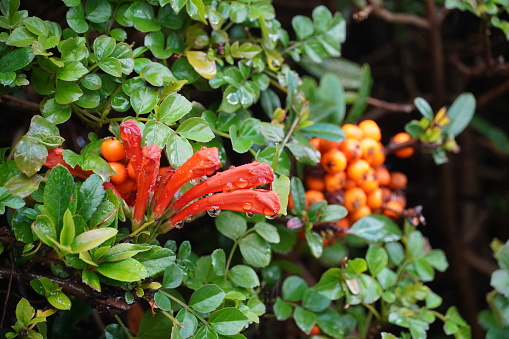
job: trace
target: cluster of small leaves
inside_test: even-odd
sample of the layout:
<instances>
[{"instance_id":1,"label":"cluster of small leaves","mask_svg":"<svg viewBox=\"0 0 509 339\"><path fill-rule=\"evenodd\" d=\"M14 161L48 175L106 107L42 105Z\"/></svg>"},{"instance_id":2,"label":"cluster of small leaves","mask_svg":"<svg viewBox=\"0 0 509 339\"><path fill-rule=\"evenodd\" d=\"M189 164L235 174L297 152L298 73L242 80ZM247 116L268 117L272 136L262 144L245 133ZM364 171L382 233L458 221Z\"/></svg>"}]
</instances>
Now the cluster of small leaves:
<instances>
[{"instance_id":1,"label":"cluster of small leaves","mask_svg":"<svg viewBox=\"0 0 509 339\"><path fill-rule=\"evenodd\" d=\"M443 107L436 115L427 101L422 98L416 98L414 102L416 107L423 117L419 120L413 120L406 124L405 131L413 137L420 140L424 147L430 149L436 164L442 164L447 162L447 157L446 152L457 151L458 147L455 139L470 123L474 115L476 104L475 97L470 93L463 93L455 100L447 110Z\"/></svg>"},{"instance_id":2,"label":"cluster of small leaves","mask_svg":"<svg viewBox=\"0 0 509 339\"><path fill-rule=\"evenodd\" d=\"M486 295L489 308L479 313L479 322L486 331L486 338L490 339L495 338L500 338L509 335L509 324L507 316L509 309L509 242L503 244L498 240L494 240L491 245L498 263L499 269L492 273L491 280L491 286L495 289Z\"/></svg>"},{"instance_id":3,"label":"cluster of small leaves","mask_svg":"<svg viewBox=\"0 0 509 339\"><path fill-rule=\"evenodd\" d=\"M277 319L284 320L292 317L300 329L307 333L316 325L326 334L335 338L341 338L360 328L359 324L366 324L366 315L361 315L348 308L346 312L344 305L371 305L367 309L379 324L390 323L409 330L402 338L426 338L430 324L438 317L444 321L444 332L459 338L469 338L469 328L454 307L449 309L444 316L434 310L442 304L442 299L423 283L434 280L435 270L444 271L448 265L443 252L439 250L427 250L426 241L422 234L407 223L403 234L396 225L381 216L370 216L361 219L353 225L350 237L361 238L368 242L368 247L364 258L347 259L340 268L331 268L324 273L316 285L311 287L299 276L291 276L285 279L282 286L282 296L275 301L274 310Z\"/></svg>"},{"instance_id":4,"label":"cluster of small leaves","mask_svg":"<svg viewBox=\"0 0 509 339\"><path fill-rule=\"evenodd\" d=\"M6 333L5 338L17 338L21 337L31 339L42 339L46 337L47 329L46 322L46 318L55 313L55 309L41 310L35 310L25 298L22 298L17 305L15 314L17 321L11 328L15 331ZM34 328L37 327L37 330Z\"/></svg>"}]
</instances>

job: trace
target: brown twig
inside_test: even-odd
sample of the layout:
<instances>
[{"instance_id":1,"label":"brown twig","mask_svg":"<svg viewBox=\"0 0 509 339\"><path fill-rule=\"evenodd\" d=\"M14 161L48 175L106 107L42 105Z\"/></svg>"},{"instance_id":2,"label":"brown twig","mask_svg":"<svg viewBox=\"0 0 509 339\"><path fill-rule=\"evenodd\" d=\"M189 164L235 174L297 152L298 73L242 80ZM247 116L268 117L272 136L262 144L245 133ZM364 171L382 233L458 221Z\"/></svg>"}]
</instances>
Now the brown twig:
<instances>
[{"instance_id":1,"label":"brown twig","mask_svg":"<svg viewBox=\"0 0 509 339\"><path fill-rule=\"evenodd\" d=\"M490 277L492 273L498 269L498 266L493 262L481 257L476 253L470 249L465 249L463 253L463 259L467 264L473 268L489 277Z\"/></svg>"},{"instance_id":2,"label":"brown twig","mask_svg":"<svg viewBox=\"0 0 509 339\"><path fill-rule=\"evenodd\" d=\"M369 1L369 5L362 10L354 14L353 16L355 20L361 21L367 18L371 14L372 14L388 22L395 23L411 25L419 27L425 29L430 30L430 23L426 20L418 16L412 14L406 13L395 13L388 10L382 7L377 6L371 1Z\"/></svg>"},{"instance_id":3,"label":"brown twig","mask_svg":"<svg viewBox=\"0 0 509 339\"><path fill-rule=\"evenodd\" d=\"M387 102L376 98L370 97L368 97L367 101L369 105L375 106L376 107L385 109L389 111L400 112L409 113L413 111L415 107L413 104L400 104Z\"/></svg>"},{"instance_id":4,"label":"brown twig","mask_svg":"<svg viewBox=\"0 0 509 339\"><path fill-rule=\"evenodd\" d=\"M25 110L33 112L39 112L40 108L39 109L39 104L34 102L22 99L9 94L3 94L1 95L0 96L0 102L3 102L10 107L17 109Z\"/></svg>"},{"instance_id":5,"label":"brown twig","mask_svg":"<svg viewBox=\"0 0 509 339\"><path fill-rule=\"evenodd\" d=\"M509 91L509 79L508 79L489 91L484 93L478 97L477 102L477 107L480 107L484 105L508 91Z\"/></svg>"}]
</instances>

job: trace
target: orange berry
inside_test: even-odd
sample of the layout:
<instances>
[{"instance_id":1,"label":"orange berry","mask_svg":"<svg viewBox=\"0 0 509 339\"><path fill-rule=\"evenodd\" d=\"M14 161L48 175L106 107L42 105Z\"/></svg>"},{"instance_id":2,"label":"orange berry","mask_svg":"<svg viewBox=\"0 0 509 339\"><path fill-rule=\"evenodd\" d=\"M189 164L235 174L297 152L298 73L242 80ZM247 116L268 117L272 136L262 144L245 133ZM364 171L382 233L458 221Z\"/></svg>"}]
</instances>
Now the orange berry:
<instances>
[{"instance_id":1,"label":"orange berry","mask_svg":"<svg viewBox=\"0 0 509 339\"><path fill-rule=\"evenodd\" d=\"M319 201L325 200L325 196L324 195L321 191L313 190L309 190L305 192L306 205L306 209L314 203L318 202Z\"/></svg>"},{"instance_id":2,"label":"orange berry","mask_svg":"<svg viewBox=\"0 0 509 339\"><path fill-rule=\"evenodd\" d=\"M320 148L321 140L321 139L316 137L309 140L310 143L316 150L321 151L321 146Z\"/></svg>"},{"instance_id":3,"label":"orange berry","mask_svg":"<svg viewBox=\"0 0 509 339\"><path fill-rule=\"evenodd\" d=\"M351 224L350 219L346 217L337 221L336 225L334 226L337 228L350 228Z\"/></svg>"},{"instance_id":4,"label":"orange berry","mask_svg":"<svg viewBox=\"0 0 509 339\"><path fill-rule=\"evenodd\" d=\"M349 212L354 212L367 202L367 198L366 194L361 188L355 187L345 191L344 196L344 203L345 209L346 207Z\"/></svg>"},{"instance_id":5,"label":"orange berry","mask_svg":"<svg viewBox=\"0 0 509 339\"><path fill-rule=\"evenodd\" d=\"M291 192L288 196L288 207L287 205L288 210L292 210L294 209L294 205L292 197L292 196Z\"/></svg>"},{"instance_id":6,"label":"orange berry","mask_svg":"<svg viewBox=\"0 0 509 339\"><path fill-rule=\"evenodd\" d=\"M390 200L393 201L399 202L403 209L406 207L406 199L405 195L400 192L395 192L397 193L393 193Z\"/></svg>"},{"instance_id":7,"label":"orange berry","mask_svg":"<svg viewBox=\"0 0 509 339\"><path fill-rule=\"evenodd\" d=\"M356 139L360 141L364 136L363 131L357 126L353 124L346 124L342 126L342 128L345 133L346 140L347 139Z\"/></svg>"},{"instance_id":8,"label":"orange berry","mask_svg":"<svg viewBox=\"0 0 509 339\"><path fill-rule=\"evenodd\" d=\"M321 332L320 328L316 325L314 325L311 330L309 334L310 336L317 335L321 334Z\"/></svg>"},{"instance_id":9,"label":"orange berry","mask_svg":"<svg viewBox=\"0 0 509 339\"><path fill-rule=\"evenodd\" d=\"M110 180L113 184L117 185L122 183L126 181L128 174L127 176L127 171L126 167L122 164L118 162L109 162L110 167L115 171L115 175L110 176Z\"/></svg>"},{"instance_id":10,"label":"orange berry","mask_svg":"<svg viewBox=\"0 0 509 339\"><path fill-rule=\"evenodd\" d=\"M360 159L362 155L362 151L360 145L360 141L356 139L345 139L339 146L339 150L340 150L344 153L346 157L348 162L351 162L355 160Z\"/></svg>"},{"instance_id":11,"label":"orange berry","mask_svg":"<svg viewBox=\"0 0 509 339\"><path fill-rule=\"evenodd\" d=\"M329 173L337 173L345 170L347 164L347 160L345 156L340 150L332 149L322 155L320 162L323 168Z\"/></svg>"},{"instance_id":12,"label":"orange berry","mask_svg":"<svg viewBox=\"0 0 509 339\"><path fill-rule=\"evenodd\" d=\"M389 186L393 191L396 191L401 190L406 188L407 184L407 177L404 173L400 172L392 172L391 175L391 180Z\"/></svg>"},{"instance_id":13,"label":"orange berry","mask_svg":"<svg viewBox=\"0 0 509 339\"><path fill-rule=\"evenodd\" d=\"M342 172L334 173L329 173L324 176L325 190L328 192L334 192L340 190L345 186L346 180L346 174L343 170Z\"/></svg>"},{"instance_id":14,"label":"orange berry","mask_svg":"<svg viewBox=\"0 0 509 339\"><path fill-rule=\"evenodd\" d=\"M307 176L305 180L307 188L309 189L321 191L325 190L325 183L323 178L319 177L311 176Z\"/></svg>"},{"instance_id":15,"label":"orange berry","mask_svg":"<svg viewBox=\"0 0 509 339\"><path fill-rule=\"evenodd\" d=\"M345 182L344 189L347 190L352 188L357 187L357 183L351 179L349 179L348 176Z\"/></svg>"},{"instance_id":16,"label":"orange berry","mask_svg":"<svg viewBox=\"0 0 509 339\"><path fill-rule=\"evenodd\" d=\"M369 207L373 210L375 210L381 207L382 207L383 201L383 192L381 188L378 188L373 191L367 194L367 199L366 203L368 207Z\"/></svg>"},{"instance_id":17,"label":"orange berry","mask_svg":"<svg viewBox=\"0 0 509 339\"><path fill-rule=\"evenodd\" d=\"M372 211L370 207L366 205L362 205L355 211L350 215L351 222L354 222L365 216L372 214Z\"/></svg>"},{"instance_id":18,"label":"orange berry","mask_svg":"<svg viewBox=\"0 0 509 339\"><path fill-rule=\"evenodd\" d=\"M127 173L130 179L131 178L133 180L137 180L136 174L135 173L134 168L131 162L129 162L126 168L127 168Z\"/></svg>"},{"instance_id":19,"label":"orange berry","mask_svg":"<svg viewBox=\"0 0 509 339\"><path fill-rule=\"evenodd\" d=\"M370 138L380 142L381 139L381 133L380 129L378 125L375 121L371 120L364 120L358 124L358 126L362 131L365 138Z\"/></svg>"},{"instance_id":20,"label":"orange berry","mask_svg":"<svg viewBox=\"0 0 509 339\"><path fill-rule=\"evenodd\" d=\"M393 136L390 141L391 144L398 145L406 142L410 140L411 136L407 133L403 132L400 132ZM414 151L414 147L405 147L394 150L394 153L397 157L402 158L407 158L413 155Z\"/></svg>"},{"instance_id":21,"label":"orange berry","mask_svg":"<svg viewBox=\"0 0 509 339\"><path fill-rule=\"evenodd\" d=\"M383 202L387 202L387 201L391 200L392 195L392 191L387 187L381 187L382 193L382 200Z\"/></svg>"},{"instance_id":22,"label":"orange berry","mask_svg":"<svg viewBox=\"0 0 509 339\"><path fill-rule=\"evenodd\" d=\"M371 169L371 167L368 162L362 159L353 162L349 164L346 170L348 178L356 182L357 182L365 177L366 173Z\"/></svg>"},{"instance_id":23,"label":"orange berry","mask_svg":"<svg viewBox=\"0 0 509 339\"><path fill-rule=\"evenodd\" d=\"M137 186L136 181L129 178L128 177L125 181L119 184L115 184L115 187L120 194L128 194L137 190Z\"/></svg>"},{"instance_id":24,"label":"orange berry","mask_svg":"<svg viewBox=\"0 0 509 339\"><path fill-rule=\"evenodd\" d=\"M107 139L102 142L100 149L103 156L108 162L112 162L119 161L125 159L126 155L124 147L120 141L115 138L110 138L112 139Z\"/></svg>"},{"instance_id":25,"label":"orange berry","mask_svg":"<svg viewBox=\"0 0 509 339\"><path fill-rule=\"evenodd\" d=\"M321 139L320 142L320 150L322 154L324 154L331 150L338 150L339 148L340 142L331 141L323 139Z\"/></svg>"},{"instance_id":26,"label":"orange berry","mask_svg":"<svg viewBox=\"0 0 509 339\"><path fill-rule=\"evenodd\" d=\"M358 186L362 189L367 193L373 192L375 190L379 188L379 183L376 176L375 172L372 168L365 174L367 175L358 182Z\"/></svg>"},{"instance_id":27,"label":"orange berry","mask_svg":"<svg viewBox=\"0 0 509 339\"><path fill-rule=\"evenodd\" d=\"M379 183L380 186L389 186L391 180L391 176L389 171L384 167L379 167L375 168L375 174Z\"/></svg>"},{"instance_id":28,"label":"orange berry","mask_svg":"<svg viewBox=\"0 0 509 339\"><path fill-rule=\"evenodd\" d=\"M400 203L396 201L390 200L391 201L387 201L384 205L383 212L386 216L393 218L398 218L401 214L402 213L404 208L403 207Z\"/></svg>"}]
</instances>

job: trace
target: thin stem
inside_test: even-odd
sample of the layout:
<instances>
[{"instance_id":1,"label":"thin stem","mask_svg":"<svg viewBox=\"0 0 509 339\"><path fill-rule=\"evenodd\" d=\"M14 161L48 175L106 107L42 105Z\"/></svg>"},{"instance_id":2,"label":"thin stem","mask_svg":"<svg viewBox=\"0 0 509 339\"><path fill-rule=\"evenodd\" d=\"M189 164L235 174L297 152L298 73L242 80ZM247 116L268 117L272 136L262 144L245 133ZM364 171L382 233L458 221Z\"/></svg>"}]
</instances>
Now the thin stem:
<instances>
[{"instance_id":1,"label":"thin stem","mask_svg":"<svg viewBox=\"0 0 509 339\"><path fill-rule=\"evenodd\" d=\"M163 310L161 310L161 313L167 317L167 318L171 320L174 325L178 326L183 329L184 328L185 328L183 324L170 314L167 312Z\"/></svg>"},{"instance_id":2,"label":"thin stem","mask_svg":"<svg viewBox=\"0 0 509 339\"><path fill-rule=\"evenodd\" d=\"M232 261L234 253L238 245L238 243L239 242L235 241L230 252L229 256L227 260L225 272L225 278L228 271Z\"/></svg>"},{"instance_id":3,"label":"thin stem","mask_svg":"<svg viewBox=\"0 0 509 339\"><path fill-rule=\"evenodd\" d=\"M207 326L209 326L209 323L201 316L191 308L188 305L172 295L168 293L163 290L159 290L163 295L167 296L167 297L181 306L191 313L199 320Z\"/></svg>"},{"instance_id":4,"label":"thin stem","mask_svg":"<svg viewBox=\"0 0 509 339\"><path fill-rule=\"evenodd\" d=\"M124 325L122 321L118 315L114 315L114 317L119 324L122 328L129 339L134 338L131 334L130 330Z\"/></svg>"},{"instance_id":5,"label":"thin stem","mask_svg":"<svg viewBox=\"0 0 509 339\"><path fill-rule=\"evenodd\" d=\"M376 321L381 321L382 318L380 314L373 306L373 305L366 303L362 303L362 305L368 309L375 317L378 320Z\"/></svg>"},{"instance_id":6,"label":"thin stem","mask_svg":"<svg viewBox=\"0 0 509 339\"><path fill-rule=\"evenodd\" d=\"M131 233L128 237L133 237L140 233L141 231L154 224L154 219L143 224L138 228Z\"/></svg>"},{"instance_id":7,"label":"thin stem","mask_svg":"<svg viewBox=\"0 0 509 339\"><path fill-rule=\"evenodd\" d=\"M285 138L279 147L276 148L276 153L274 156L272 163L272 167L274 171L276 171L278 166L279 158L282 152L289 140L299 121L301 116L297 115L291 125Z\"/></svg>"},{"instance_id":8,"label":"thin stem","mask_svg":"<svg viewBox=\"0 0 509 339\"><path fill-rule=\"evenodd\" d=\"M369 313L368 314L365 323L365 327L361 334L360 338L364 338L363 339L367 338L370 327L371 321L372 321L373 313L371 312Z\"/></svg>"}]
</instances>

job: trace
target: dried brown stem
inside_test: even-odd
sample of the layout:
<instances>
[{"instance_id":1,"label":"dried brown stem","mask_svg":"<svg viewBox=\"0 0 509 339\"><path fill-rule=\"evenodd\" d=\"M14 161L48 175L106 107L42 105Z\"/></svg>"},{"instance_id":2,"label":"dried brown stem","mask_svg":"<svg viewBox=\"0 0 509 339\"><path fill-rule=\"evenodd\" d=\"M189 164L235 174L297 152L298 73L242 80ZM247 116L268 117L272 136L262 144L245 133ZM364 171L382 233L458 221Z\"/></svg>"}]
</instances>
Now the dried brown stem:
<instances>
[{"instance_id":1,"label":"dried brown stem","mask_svg":"<svg viewBox=\"0 0 509 339\"><path fill-rule=\"evenodd\" d=\"M360 21L365 19L371 14L372 14L388 22L395 23L411 25L425 29L430 30L430 23L426 20L418 16L412 14L406 13L398 13L392 12L382 7L377 6L371 1L369 1L369 5L362 10L354 14L354 19Z\"/></svg>"},{"instance_id":2,"label":"dried brown stem","mask_svg":"<svg viewBox=\"0 0 509 339\"><path fill-rule=\"evenodd\" d=\"M413 104L400 104L387 102L382 100L371 97L370 96L367 100L368 104L369 104L376 107L385 109L389 111L400 112L408 113L412 112L415 107Z\"/></svg>"},{"instance_id":3,"label":"dried brown stem","mask_svg":"<svg viewBox=\"0 0 509 339\"><path fill-rule=\"evenodd\" d=\"M9 94L3 94L1 95L0 96L0 102L4 103L8 106L17 109L22 110L26 110L32 112L36 112L40 111L39 104L34 102L22 99Z\"/></svg>"}]
</instances>

